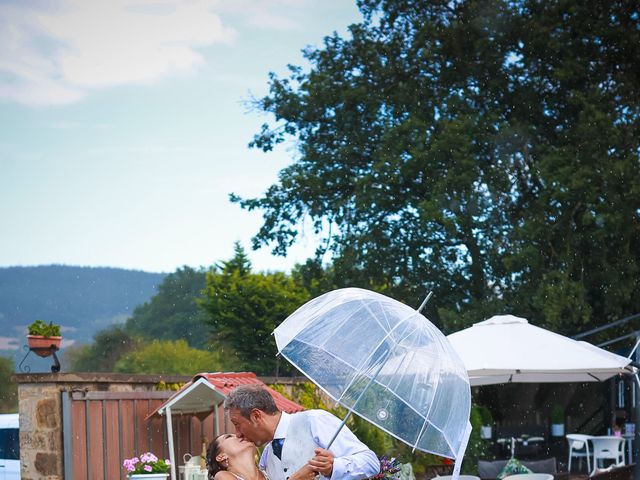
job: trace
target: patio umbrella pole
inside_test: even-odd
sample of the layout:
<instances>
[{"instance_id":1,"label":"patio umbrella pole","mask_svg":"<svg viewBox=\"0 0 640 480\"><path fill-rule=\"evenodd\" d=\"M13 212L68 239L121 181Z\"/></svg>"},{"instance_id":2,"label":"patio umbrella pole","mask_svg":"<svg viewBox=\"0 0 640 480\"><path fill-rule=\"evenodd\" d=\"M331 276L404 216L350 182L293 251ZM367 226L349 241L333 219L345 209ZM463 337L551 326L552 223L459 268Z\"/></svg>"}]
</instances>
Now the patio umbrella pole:
<instances>
[{"instance_id":1,"label":"patio umbrella pole","mask_svg":"<svg viewBox=\"0 0 640 480\"><path fill-rule=\"evenodd\" d=\"M383 357L378 368L363 390L349 409L349 410L345 417L337 429L327 446L326 449L329 449L337 437L339 433L346 423L358 403L374 381L385 364L386 358L389 354L390 350L388 350Z\"/></svg>"}]
</instances>

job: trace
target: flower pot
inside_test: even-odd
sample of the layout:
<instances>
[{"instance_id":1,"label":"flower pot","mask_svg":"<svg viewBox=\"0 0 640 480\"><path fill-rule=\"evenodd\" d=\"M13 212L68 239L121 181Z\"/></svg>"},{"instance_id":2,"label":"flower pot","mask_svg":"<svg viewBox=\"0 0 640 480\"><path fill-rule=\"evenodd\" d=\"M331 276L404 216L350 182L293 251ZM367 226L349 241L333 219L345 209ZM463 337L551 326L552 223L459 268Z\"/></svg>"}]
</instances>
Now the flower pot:
<instances>
[{"instance_id":1,"label":"flower pot","mask_svg":"<svg viewBox=\"0 0 640 480\"><path fill-rule=\"evenodd\" d=\"M61 342L62 336L50 337L46 337L39 335L27 335L27 340L29 349L33 351L39 356L44 357L49 357L52 353L52 345L54 348L54 350L59 350Z\"/></svg>"},{"instance_id":2,"label":"flower pot","mask_svg":"<svg viewBox=\"0 0 640 480\"><path fill-rule=\"evenodd\" d=\"M485 426L481 426L480 433L480 438L483 439L491 439L492 437L492 428L489 424Z\"/></svg>"},{"instance_id":3,"label":"flower pot","mask_svg":"<svg viewBox=\"0 0 640 480\"><path fill-rule=\"evenodd\" d=\"M163 480L168 478L170 474L166 473L150 473L146 474L129 474L128 478L132 480L138 479L141 480Z\"/></svg>"},{"instance_id":4,"label":"flower pot","mask_svg":"<svg viewBox=\"0 0 640 480\"><path fill-rule=\"evenodd\" d=\"M563 437L564 435L564 424L551 424L551 435L554 437Z\"/></svg>"}]
</instances>

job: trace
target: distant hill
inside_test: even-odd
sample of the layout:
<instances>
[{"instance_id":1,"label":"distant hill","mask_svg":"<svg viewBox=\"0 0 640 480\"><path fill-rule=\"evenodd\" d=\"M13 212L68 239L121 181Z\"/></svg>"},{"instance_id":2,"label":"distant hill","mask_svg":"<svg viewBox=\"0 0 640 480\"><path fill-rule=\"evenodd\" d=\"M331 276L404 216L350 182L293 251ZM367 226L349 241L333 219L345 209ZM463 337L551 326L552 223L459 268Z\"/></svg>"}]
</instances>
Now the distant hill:
<instances>
[{"instance_id":1,"label":"distant hill","mask_svg":"<svg viewBox=\"0 0 640 480\"><path fill-rule=\"evenodd\" d=\"M25 340L26 326L39 317L47 322L52 321L61 325L65 344L90 341L96 332L114 323L124 322L131 314L135 307L149 300L156 292L156 287L166 275L157 273L111 268L103 268L52 265L48 266L0 268L0 354L17 357Z\"/></svg>"}]
</instances>

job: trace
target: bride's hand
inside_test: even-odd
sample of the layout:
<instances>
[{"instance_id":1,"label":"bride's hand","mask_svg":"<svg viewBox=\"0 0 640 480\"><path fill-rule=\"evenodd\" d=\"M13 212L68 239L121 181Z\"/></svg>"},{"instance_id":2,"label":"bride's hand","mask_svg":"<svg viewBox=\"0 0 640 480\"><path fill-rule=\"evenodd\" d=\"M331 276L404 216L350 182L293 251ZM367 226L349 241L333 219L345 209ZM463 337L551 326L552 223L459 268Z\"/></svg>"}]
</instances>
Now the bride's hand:
<instances>
[{"instance_id":1,"label":"bride's hand","mask_svg":"<svg viewBox=\"0 0 640 480\"><path fill-rule=\"evenodd\" d=\"M316 476L318 472L314 471L310 465L306 464L301 468L290 476L287 480L313 480Z\"/></svg>"}]
</instances>

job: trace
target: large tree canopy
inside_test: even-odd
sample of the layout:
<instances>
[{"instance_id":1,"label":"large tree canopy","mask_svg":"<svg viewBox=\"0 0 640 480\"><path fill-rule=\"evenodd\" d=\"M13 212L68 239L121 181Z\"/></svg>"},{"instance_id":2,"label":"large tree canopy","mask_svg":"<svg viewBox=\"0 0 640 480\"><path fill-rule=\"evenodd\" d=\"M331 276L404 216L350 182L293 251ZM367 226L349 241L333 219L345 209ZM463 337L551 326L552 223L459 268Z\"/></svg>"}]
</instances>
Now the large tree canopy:
<instances>
[{"instance_id":1,"label":"large tree canopy","mask_svg":"<svg viewBox=\"0 0 640 480\"><path fill-rule=\"evenodd\" d=\"M294 163L280 172L279 181L258 198L231 197L245 208L262 210L265 222L254 239L254 246L268 245L282 255L298 236L305 218L311 218L333 252L334 268L352 279L351 283L374 287L416 305L427 288L437 289L440 320L446 329L455 329L485 314L505 309L543 321L560 331L582 330L589 321L599 323L640 311L637 294L640 265L640 86L640 21L636 2L620 0L607 2L591 1L405 1L359 0L363 21L351 27L348 39L335 34L326 38L322 48L305 51L311 69L291 67L289 77L270 76L270 93L255 104L274 117L254 138L252 146L268 151L293 138L298 152Z\"/></svg>"}]
</instances>

